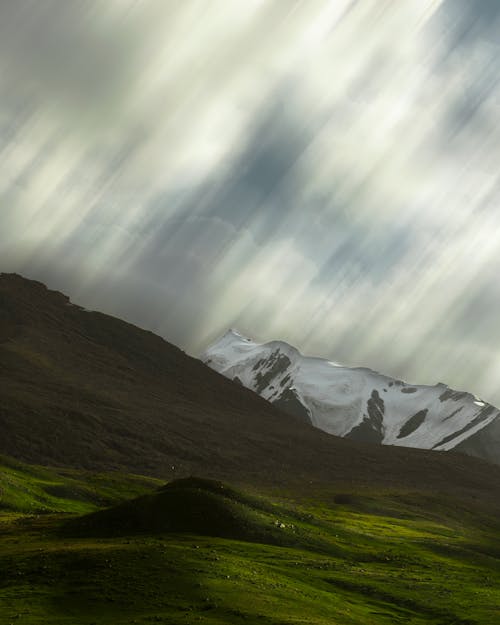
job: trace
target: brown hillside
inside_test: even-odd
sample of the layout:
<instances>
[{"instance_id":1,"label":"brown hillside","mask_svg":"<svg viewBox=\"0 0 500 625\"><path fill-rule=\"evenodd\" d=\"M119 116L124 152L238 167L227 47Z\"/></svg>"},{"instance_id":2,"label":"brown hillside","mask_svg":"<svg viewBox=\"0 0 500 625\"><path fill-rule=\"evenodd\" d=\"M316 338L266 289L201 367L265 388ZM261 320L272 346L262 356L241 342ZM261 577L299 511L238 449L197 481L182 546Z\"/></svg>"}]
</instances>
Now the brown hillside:
<instances>
[{"instance_id":1,"label":"brown hillside","mask_svg":"<svg viewBox=\"0 0 500 625\"><path fill-rule=\"evenodd\" d=\"M196 474L242 483L324 485L346 488L360 487L431 490L500 506L500 468L459 454L365 445L333 437L300 422L296 422L253 393L228 380L159 337L120 320L73 305L66 296L14 274L0 274L0 452L29 462L104 470L114 469L169 478Z\"/></svg>"}]
</instances>

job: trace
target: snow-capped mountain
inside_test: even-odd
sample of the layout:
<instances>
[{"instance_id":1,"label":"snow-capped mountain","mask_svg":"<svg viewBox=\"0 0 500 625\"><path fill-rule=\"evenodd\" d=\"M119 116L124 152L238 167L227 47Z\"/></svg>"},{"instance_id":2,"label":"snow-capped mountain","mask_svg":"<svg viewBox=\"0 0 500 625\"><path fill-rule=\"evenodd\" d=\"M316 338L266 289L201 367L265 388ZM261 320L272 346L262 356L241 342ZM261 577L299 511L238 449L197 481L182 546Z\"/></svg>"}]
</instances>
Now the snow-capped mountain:
<instances>
[{"instance_id":1,"label":"snow-capped mountain","mask_svg":"<svg viewBox=\"0 0 500 625\"><path fill-rule=\"evenodd\" d=\"M467 392L456 391L441 383L434 386L414 385L383 375L366 368L349 368L324 359L303 356L296 348L282 341L275 341L259 344L233 330L229 331L209 347L202 359L207 365L257 393L294 417L309 421L313 425L331 434L367 442L442 450L454 449L500 463L500 411Z\"/></svg>"}]
</instances>

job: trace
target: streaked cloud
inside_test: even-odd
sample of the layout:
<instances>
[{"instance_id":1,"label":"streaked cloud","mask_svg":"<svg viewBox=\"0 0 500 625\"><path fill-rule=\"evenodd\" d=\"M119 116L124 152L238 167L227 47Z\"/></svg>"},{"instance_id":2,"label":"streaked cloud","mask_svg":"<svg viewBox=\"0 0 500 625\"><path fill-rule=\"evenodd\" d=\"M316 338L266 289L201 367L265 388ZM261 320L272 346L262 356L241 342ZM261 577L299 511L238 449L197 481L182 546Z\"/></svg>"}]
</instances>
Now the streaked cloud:
<instances>
[{"instance_id":1,"label":"streaked cloud","mask_svg":"<svg viewBox=\"0 0 500 625\"><path fill-rule=\"evenodd\" d=\"M0 257L2 268L43 279L84 303L142 324L195 354L228 326L236 326L258 339L283 338L309 352L354 365L364 365L417 382L445 381L499 403L500 333L495 324L500 298L499 198L500 9L494 0L403 0L394 4L378 0L206 2L94 2L21 0L0 5Z\"/></svg>"}]
</instances>

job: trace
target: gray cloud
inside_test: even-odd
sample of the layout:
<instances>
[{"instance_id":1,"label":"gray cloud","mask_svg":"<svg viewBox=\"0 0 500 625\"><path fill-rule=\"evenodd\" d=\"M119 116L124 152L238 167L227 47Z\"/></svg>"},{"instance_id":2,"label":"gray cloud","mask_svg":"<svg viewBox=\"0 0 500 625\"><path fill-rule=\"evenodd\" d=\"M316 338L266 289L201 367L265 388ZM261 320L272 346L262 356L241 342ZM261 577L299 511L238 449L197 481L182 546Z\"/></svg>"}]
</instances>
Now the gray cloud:
<instances>
[{"instance_id":1,"label":"gray cloud","mask_svg":"<svg viewBox=\"0 0 500 625\"><path fill-rule=\"evenodd\" d=\"M404 0L381 14L378 1L244 4L221 1L169 3L32 2L0 4L0 261L2 269L24 272L65 291L85 305L119 315L155 331L196 354L229 325L262 340L280 337L309 352L421 382L446 381L500 403L496 380L500 374L500 333L494 324L500 301L498 235L499 90L498 33L500 8L496 2Z\"/></svg>"},{"instance_id":2,"label":"gray cloud","mask_svg":"<svg viewBox=\"0 0 500 625\"><path fill-rule=\"evenodd\" d=\"M498 45L497 31L500 20L500 7L496 0L477 0L473 2L466 0L445 0L441 6L436 18L442 21L450 40L450 46L454 49L463 45L470 46L486 40Z\"/></svg>"},{"instance_id":3,"label":"gray cloud","mask_svg":"<svg viewBox=\"0 0 500 625\"><path fill-rule=\"evenodd\" d=\"M142 41L137 30L125 14L118 24L106 18L106 11L96 3L76 0L39 2L24 0L18 3L3 2L0 6L0 55L4 73L5 89L18 93L25 98L33 97L41 106L53 106L63 122L70 123L76 110L80 118L80 124L91 123L102 129L125 103L127 91L134 88L137 78L137 62L140 55Z\"/></svg>"}]
</instances>

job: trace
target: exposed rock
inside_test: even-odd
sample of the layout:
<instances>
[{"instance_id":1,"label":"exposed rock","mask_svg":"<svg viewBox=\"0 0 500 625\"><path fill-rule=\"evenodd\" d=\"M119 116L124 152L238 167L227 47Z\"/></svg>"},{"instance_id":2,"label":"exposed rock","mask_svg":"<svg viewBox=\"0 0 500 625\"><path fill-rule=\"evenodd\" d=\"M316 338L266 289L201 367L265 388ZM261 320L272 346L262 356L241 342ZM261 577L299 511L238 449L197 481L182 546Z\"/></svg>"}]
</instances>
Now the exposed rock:
<instances>
[{"instance_id":1,"label":"exposed rock","mask_svg":"<svg viewBox=\"0 0 500 625\"><path fill-rule=\"evenodd\" d=\"M428 409L423 409L411 417L402 427L397 437L398 439L403 438L409 435L417 429L424 422L428 412Z\"/></svg>"}]
</instances>

